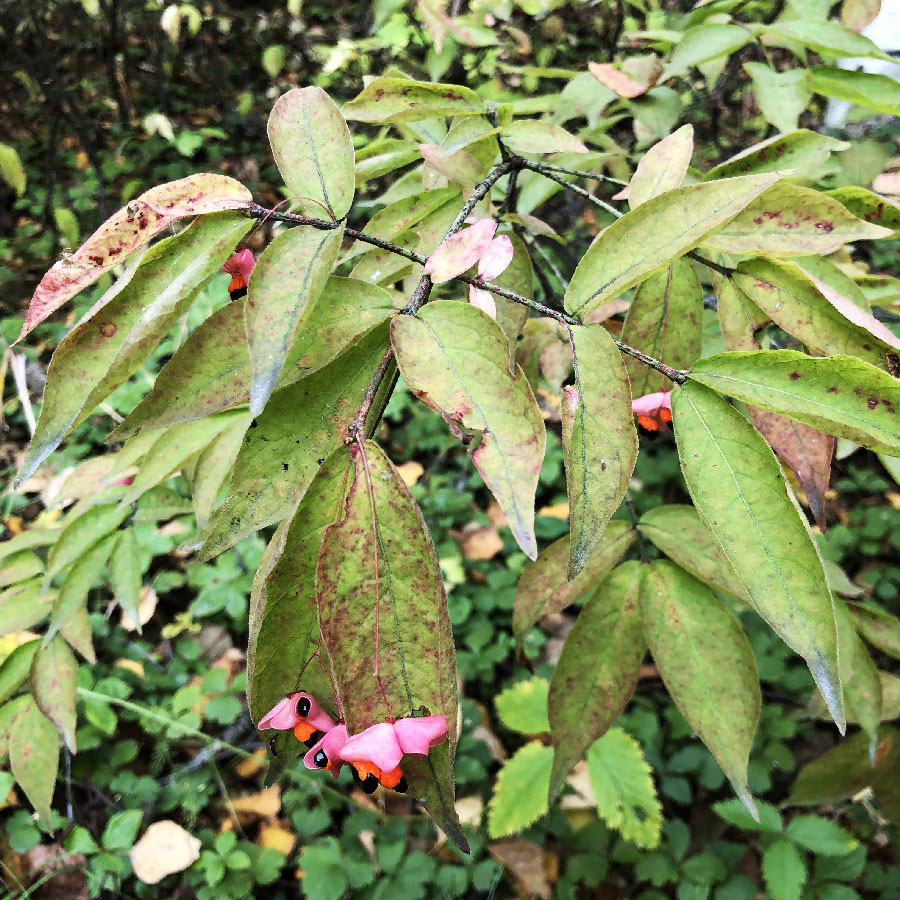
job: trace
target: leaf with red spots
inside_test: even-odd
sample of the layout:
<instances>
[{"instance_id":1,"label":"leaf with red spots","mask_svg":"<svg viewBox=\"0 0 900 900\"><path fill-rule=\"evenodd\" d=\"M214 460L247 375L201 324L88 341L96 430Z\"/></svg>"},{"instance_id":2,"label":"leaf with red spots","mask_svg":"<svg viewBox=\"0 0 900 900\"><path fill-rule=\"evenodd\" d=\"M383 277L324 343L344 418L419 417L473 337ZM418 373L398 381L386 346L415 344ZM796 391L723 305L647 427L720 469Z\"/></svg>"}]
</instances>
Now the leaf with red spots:
<instances>
[{"instance_id":1,"label":"leaf with red spots","mask_svg":"<svg viewBox=\"0 0 900 900\"><path fill-rule=\"evenodd\" d=\"M672 391L673 421L683 475L699 515L749 595L752 605L792 649L805 659L840 730L845 728L841 682L838 668L836 627L832 599L817 548L807 523L790 494L781 469L765 440L733 406L703 385L690 380Z\"/></svg>"},{"instance_id":2,"label":"leaf with red spots","mask_svg":"<svg viewBox=\"0 0 900 900\"><path fill-rule=\"evenodd\" d=\"M477 448L470 451L471 458L505 514L513 534L523 551L533 560L538 554L534 529L534 499L546 441L543 421L530 387L519 365L510 362L508 339L495 321L472 305L440 300L424 307L416 317L400 316L392 322L392 341L399 367L408 386L421 400L441 413L453 433L468 443L471 438L462 429L480 433L484 436Z\"/></svg>"},{"instance_id":3,"label":"leaf with red spots","mask_svg":"<svg viewBox=\"0 0 900 900\"><path fill-rule=\"evenodd\" d=\"M406 756L402 764L410 784L410 795L423 799L425 809L460 848L466 845L453 802L452 758L455 750L457 709L455 653L443 583L436 553L420 512L396 468L377 445L368 441L363 448L354 443L350 449L353 467L343 507L343 517L324 530L316 575L316 594L323 642L328 651L349 734L358 733L392 715L398 718L412 715L423 706L429 715L445 715L450 739L422 758ZM377 665L390 710L386 706L373 672Z\"/></svg>"},{"instance_id":4,"label":"leaf with red spots","mask_svg":"<svg viewBox=\"0 0 900 900\"><path fill-rule=\"evenodd\" d=\"M900 382L886 373L852 357L810 357L793 350L739 352L719 354L697 361L688 373L690 379L704 384L723 394L735 397L747 403L785 416L890 456L900 456Z\"/></svg>"},{"instance_id":5,"label":"leaf with red spots","mask_svg":"<svg viewBox=\"0 0 900 900\"><path fill-rule=\"evenodd\" d=\"M76 723L75 707L78 664L75 656L61 637L55 637L37 652L32 665L30 679L31 688L35 701L43 714L56 726L70 751L76 753L75 733Z\"/></svg>"},{"instance_id":6,"label":"leaf with red spots","mask_svg":"<svg viewBox=\"0 0 900 900\"><path fill-rule=\"evenodd\" d=\"M747 782L748 756L760 714L761 698L757 671L752 649L737 619L708 588L671 562L657 561L644 568L639 601L645 636L660 674L675 704L716 759L743 803L758 821L758 815Z\"/></svg>"},{"instance_id":7,"label":"leaf with red spots","mask_svg":"<svg viewBox=\"0 0 900 900\"><path fill-rule=\"evenodd\" d=\"M837 200L843 205L854 215L871 223L883 226L893 231L896 237L900 231L900 204L895 200L875 193L865 188L857 186L845 186L828 192L828 195ZM900 84L892 81L895 86L900 90Z\"/></svg>"},{"instance_id":8,"label":"leaf with red spots","mask_svg":"<svg viewBox=\"0 0 900 900\"><path fill-rule=\"evenodd\" d=\"M28 698L11 722L9 729L9 754L12 773L27 798L39 815L45 827L50 829L50 806L56 783L59 759L59 737L56 727L40 710L32 698Z\"/></svg>"},{"instance_id":9,"label":"leaf with red spots","mask_svg":"<svg viewBox=\"0 0 900 900\"><path fill-rule=\"evenodd\" d=\"M136 371L180 316L185 313L206 281L219 270L249 226L247 219L228 212L201 217L181 234L159 242L147 253L129 281L102 307L97 307L63 339L51 359L39 421L18 477L19 485L28 478L59 444L68 432L87 418L102 401Z\"/></svg>"},{"instance_id":10,"label":"leaf with red spots","mask_svg":"<svg viewBox=\"0 0 900 900\"><path fill-rule=\"evenodd\" d=\"M575 377L574 385L562 389L562 437L570 511L570 549L569 578L576 576L585 566L602 538L608 522L624 498L638 455L638 442L631 406L631 397L626 370L621 354L602 324L570 327Z\"/></svg>"},{"instance_id":11,"label":"leaf with red spots","mask_svg":"<svg viewBox=\"0 0 900 900\"><path fill-rule=\"evenodd\" d=\"M681 186L691 160L693 149L693 126L685 125L663 139L648 150L641 158L628 186L628 196L629 206L633 209L658 195Z\"/></svg>"},{"instance_id":12,"label":"leaf with red spots","mask_svg":"<svg viewBox=\"0 0 900 900\"><path fill-rule=\"evenodd\" d=\"M106 221L75 253L68 255L58 262L44 275L33 296L19 340L69 299L94 282L105 272L125 259L147 241L181 218L220 211L247 208L253 199L250 192L235 180L223 175L205 173L194 175L155 187L136 198Z\"/></svg>"},{"instance_id":13,"label":"leaf with red spots","mask_svg":"<svg viewBox=\"0 0 900 900\"><path fill-rule=\"evenodd\" d=\"M478 94L466 87L436 83L414 81L409 79L393 77L380 77L371 82L357 97L343 106L342 113L347 120L384 123L404 123L439 117L487 113L487 106Z\"/></svg>"},{"instance_id":14,"label":"leaf with red spots","mask_svg":"<svg viewBox=\"0 0 900 900\"><path fill-rule=\"evenodd\" d=\"M791 177L815 178L815 174L828 159L832 152L847 150L852 145L843 141L805 129L798 129L774 137L749 147L715 167L706 174L704 180L717 179L749 174L793 169L800 174Z\"/></svg>"},{"instance_id":15,"label":"leaf with red spots","mask_svg":"<svg viewBox=\"0 0 900 900\"><path fill-rule=\"evenodd\" d=\"M638 604L642 564L630 560L616 569L601 582L581 611L566 640L550 686L548 705L550 733L554 748L553 770L550 781L550 798L555 797L571 769L592 743L607 731L629 700L637 683L641 664L646 648Z\"/></svg>"},{"instance_id":16,"label":"leaf with red spots","mask_svg":"<svg viewBox=\"0 0 900 900\"><path fill-rule=\"evenodd\" d=\"M311 217L341 219L346 215L352 204L355 189L354 172L354 150L351 136L339 109L321 88L312 86L291 90L280 96L273 106L268 122L268 135L276 163L291 197L298 205L298 211Z\"/></svg>"}]
</instances>

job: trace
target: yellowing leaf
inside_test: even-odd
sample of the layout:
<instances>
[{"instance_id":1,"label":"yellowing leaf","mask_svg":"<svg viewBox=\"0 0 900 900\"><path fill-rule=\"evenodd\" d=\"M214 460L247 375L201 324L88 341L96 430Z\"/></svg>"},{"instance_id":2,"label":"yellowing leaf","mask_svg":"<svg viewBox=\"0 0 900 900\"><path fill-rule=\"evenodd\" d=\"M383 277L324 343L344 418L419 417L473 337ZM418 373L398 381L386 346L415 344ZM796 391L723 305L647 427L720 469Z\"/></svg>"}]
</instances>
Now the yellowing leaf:
<instances>
[{"instance_id":1,"label":"yellowing leaf","mask_svg":"<svg viewBox=\"0 0 900 900\"><path fill-rule=\"evenodd\" d=\"M534 822L547 811L550 774L553 760L553 749L534 740L518 750L505 764L497 776L494 793L489 803L488 833L493 838L515 834Z\"/></svg>"},{"instance_id":2,"label":"yellowing leaf","mask_svg":"<svg viewBox=\"0 0 900 900\"><path fill-rule=\"evenodd\" d=\"M635 208L653 197L680 186L689 166L693 150L693 126L685 125L650 148L639 161L628 187L628 198L631 209Z\"/></svg>"},{"instance_id":3,"label":"yellowing leaf","mask_svg":"<svg viewBox=\"0 0 900 900\"><path fill-rule=\"evenodd\" d=\"M353 100L344 105L342 112L346 119L355 121L393 123L410 122L442 116L453 116L478 113L483 114L487 111L486 103L473 91L462 86L413 81L404 78L382 77L374 80Z\"/></svg>"},{"instance_id":4,"label":"yellowing leaf","mask_svg":"<svg viewBox=\"0 0 900 900\"><path fill-rule=\"evenodd\" d=\"M151 824L130 851L129 855L135 876L145 884L156 884L168 875L188 869L200 856L201 841L190 834L172 820L161 820Z\"/></svg>"}]
</instances>

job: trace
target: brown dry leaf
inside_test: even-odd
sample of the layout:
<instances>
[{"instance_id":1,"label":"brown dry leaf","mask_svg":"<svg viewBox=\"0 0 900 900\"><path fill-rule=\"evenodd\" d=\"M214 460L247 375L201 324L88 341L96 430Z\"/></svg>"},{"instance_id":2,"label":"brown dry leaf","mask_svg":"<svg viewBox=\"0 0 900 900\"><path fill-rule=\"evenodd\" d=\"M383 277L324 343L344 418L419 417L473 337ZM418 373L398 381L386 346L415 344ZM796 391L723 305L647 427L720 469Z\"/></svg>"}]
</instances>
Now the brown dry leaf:
<instances>
[{"instance_id":1,"label":"brown dry leaf","mask_svg":"<svg viewBox=\"0 0 900 900\"><path fill-rule=\"evenodd\" d=\"M281 789L279 785L275 784L263 791L243 797L232 798L232 806L242 824L255 818L273 818L278 814L281 808Z\"/></svg>"},{"instance_id":2,"label":"brown dry leaf","mask_svg":"<svg viewBox=\"0 0 900 900\"><path fill-rule=\"evenodd\" d=\"M422 465L416 461L412 460L397 466L397 470L406 486L411 487L416 484L424 473L424 469Z\"/></svg>"},{"instance_id":3,"label":"brown dry leaf","mask_svg":"<svg viewBox=\"0 0 900 900\"><path fill-rule=\"evenodd\" d=\"M630 99L645 93L648 89L649 85L640 84L616 68L612 64L589 62L588 69L600 82L623 98Z\"/></svg>"},{"instance_id":4,"label":"brown dry leaf","mask_svg":"<svg viewBox=\"0 0 900 900\"><path fill-rule=\"evenodd\" d=\"M228 673L226 684L230 684L239 673L243 670L245 658L243 652L235 647L230 647L212 663L212 668L223 669Z\"/></svg>"},{"instance_id":5,"label":"brown dry leaf","mask_svg":"<svg viewBox=\"0 0 900 900\"><path fill-rule=\"evenodd\" d=\"M176 537L189 531L189 527L185 522L178 520L173 520L158 529L158 530L161 535L169 537Z\"/></svg>"},{"instance_id":6,"label":"brown dry leaf","mask_svg":"<svg viewBox=\"0 0 900 900\"><path fill-rule=\"evenodd\" d=\"M147 624L153 616L158 602L158 597L155 591L148 585L143 585L140 591L139 598L138 614L141 626ZM136 631L137 627L128 612L122 609L121 620L122 627L129 631Z\"/></svg>"},{"instance_id":7,"label":"brown dry leaf","mask_svg":"<svg viewBox=\"0 0 900 900\"><path fill-rule=\"evenodd\" d=\"M539 509L537 515L544 516L565 520L569 519L569 503L564 501L550 506L544 506Z\"/></svg>"},{"instance_id":8,"label":"brown dry leaf","mask_svg":"<svg viewBox=\"0 0 900 900\"><path fill-rule=\"evenodd\" d=\"M488 849L492 856L505 867L512 877L520 894L529 900L536 897L550 900L551 889L546 870L546 850L533 842L521 839L490 842Z\"/></svg>"},{"instance_id":9,"label":"brown dry leaf","mask_svg":"<svg viewBox=\"0 0 900 900\"><path fill-rule=\"evenodd\" d=\"M89 894L86 883L85 868L87 864L85 856L80 853L71 854L58 843L39 845L30 850L24 858L25 866L28 872L26 880L31 884L31 890L23 894L33 900L88 900Z\"/></svg>"},{"instance_id":10,"label":"brown dry leaf","mask_svg":"<svg viewBox=\"0 0 900 900\"><path fill-rule=\"evenodd\" d=\"M543 388L539 388L536 393L536 397L542 418L546 421L557 422L561 422L561 400L560 396L551 393Z\"/></svg>"},{"instance_id":11,"label":"brown dry leaf","mask_svg":"<svg viewBox=\"0 0 900 900\"><path fill-rule=\"evenodd\" d=\"M893 509L900 510L900 493L894 492L887 492L885 495L885 499L889 502Z\"/></svg>"},{"instance_id":12,"label":"brown dry leaf","mask_svg":"<svg viewBox=\"0 0 900 900\"><path fill-rule=\"evenodd\" d=\"M235 765L234 770L237 775L242 778L250 778L258 774L265 768L266 760L266 752L265 748L257 748L251 757L247 757L242 759Z\"/></svg>"},{"instance_id":13,"label":"brown dry leaf","mask_svg":"<svg viewBox=\"0 0 900 900\"><path fill-rule=\"evenodd\" d=\"M476 827L480 825L483 817L484 801L480 796L474 795L457 799L455 803L455 807L461 824Z\"/></svg>"},{"instance_id":14,"label":"brown dry leaf","mask_svg":"<svg viewBox=\"0 0 900 900\"><path fill-rule=\"evenodd\" d=\"M501 743L494 732L484 724L475 727L472 732L473 738L486 744L493 759L499 762L504 761L506 757L505 751Z\"/></svg>"},{"instance_id":15,"label":"brown dry leaf","mask_svg":"<svg viewBox=\"0 0 900 900\"><path fill-rule=\"evenodd\" d=\"M264 824L260 827L257 843L262 847L275 849L286 856L290 854L297 840L296 835L291 832L288 821L279 819L272 823Z\"/></svg>"},{"instance_id":16,"label":"brown dry leaf","mask_svg":"<svg viewBox=\"0 0 900 900\"><path fill-rule=\"evenodd\" d=\"M129 856L137 878L146 884L156 884L168 875L185 870L199 858L201 845L201 841L194 837L174 821L163 820L151 824L131 850Z\"/></svg>"},{"instance_id":17,"label":"brown dry leaf","mask_svg":"<svg viewBox=\"0 0 900 900\"><path fill-rule=\"evenodd\" d=\"M462 531L461 551L464 558L471 560L489 560L493 558L503 549L504 543L493 525L479 526L475 523L469 523Z\"/></svg>"},{"instance_id":18,"label":"brown dry leaf","mask_svg":"<svg viewBox=\"0 0 900 900\"><path fill-rule=\"evenodd\" d=\"M582 760L578 762L566 780L567 784L574 789L574 793L565 795L560 801L560 805L564 810L575 809L596 809L596 800L591 785L586 762Z\"/></svg>"},{"instance_id":19,"label":"brown dry leaf","mask_svg":"<svg viewBox=\"0 0 900 900\"><path fill-rule=\"evenodd\" d=\"M132 672L142 679L145 673L143 665L138 661L124 658L116 661L115 667L124 669Z\"/></svg>"},{"instance_id":20,"label":"brown dry leaf","mask_svg":"<svg viewBox=\"0 0 900 900\"><path fill-rule=\"evenodd\" d=\"M900 171L883 172L874 178L871 189L877 193L888 194L900 194Z\"/></svg>"},{"instance_id":21,"label":"brown dry leaf","mask_svg":"<svg viewBox=\"0 0 900 900\"><path fill-rule=\"evenodd\" d=\"M4 524L11 537L17 536L25 530L25 525L22 516L10 515ZM18 492L22 493L22 488L20 487Z\"/></svg>"},{"instance_id":22,"label":"brown dry leaf","mask_svg":"<svg viewBox=\"0 0 900 900\"><path fill-rule=\"evenodd\" d=\"M492 499L484 513L495 528L508 527L508 523L504 514L495 500Z\"/></svg>"}]
</instances>

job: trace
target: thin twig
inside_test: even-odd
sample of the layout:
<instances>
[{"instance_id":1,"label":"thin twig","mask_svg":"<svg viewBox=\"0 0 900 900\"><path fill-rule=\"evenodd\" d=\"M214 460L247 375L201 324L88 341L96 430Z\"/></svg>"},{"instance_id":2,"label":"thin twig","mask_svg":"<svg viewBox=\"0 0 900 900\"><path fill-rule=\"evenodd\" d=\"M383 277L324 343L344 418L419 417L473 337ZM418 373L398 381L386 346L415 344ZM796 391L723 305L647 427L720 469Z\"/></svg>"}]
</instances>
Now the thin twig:
<instances>
[{"instance_id":1,"label":"thin twig","mask_svg":"<svg viewBox=\"0 0 900 900\"><path fill-rule=\"evenodd\" d=\"M542 169L560 174L567 174L572 176L585 178L612 183L621 186L627 186L628 182L602 174L575 169L544 163L539 163Z\"/></svg>"},{"instance_id":2,"label":"thin twig","mask_svg":"<svg viewBox=\"0 0 900 900\"><path fill-rule=\"evenodd\" d=\"M543 164L526 161L522 167L535 172L554 182L603 209L619 219L623 214L613 206L598 198L585 189L563 178Z\"/></svg>"}]
</instances>

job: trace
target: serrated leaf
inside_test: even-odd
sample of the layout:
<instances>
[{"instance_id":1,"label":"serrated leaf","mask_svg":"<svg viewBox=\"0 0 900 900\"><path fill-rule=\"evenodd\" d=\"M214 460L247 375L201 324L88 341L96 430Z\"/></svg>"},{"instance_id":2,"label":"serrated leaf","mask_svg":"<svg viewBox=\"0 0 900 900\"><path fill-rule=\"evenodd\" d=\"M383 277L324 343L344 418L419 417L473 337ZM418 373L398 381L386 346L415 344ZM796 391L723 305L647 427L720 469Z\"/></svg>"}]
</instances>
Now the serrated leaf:
<instances>
[{"instance_id":1,"label":"serrated leaf","mask_svg":"<svg viewBox=\"0 0 900 900\"><path fill-rule=\"evenodd\" d=\"M690 162L693 150L693 125L684 125L649 149L639 161L628 187L628 201L632 209L665 192L679 187L682 183Z\"/></svg>"},{"instance_id":2,"label":"serrated leaf","mask_svg":"<svg viewBox=\"0 0 900 900\"><path fill-rule=\"evenodd\" d=\"M36 639L27 641L14 648L0 665L0 703L5 703L27 680L35 654L40 646L40 641Z\"/></svg>"},{"instance_id":3,"label":"serrated leaf","mask_svg":"<svg viewBox=\"0 0 900 900\"><path fill-rule=\"evenodd\" d=\"M799 115L807 109L812 93L809 71L804 68L789 69L785 71L778 71L766 64L753 62L743 63L743 68L751 76L754 97L765 120L776 128L779 133L785 133L796 129Z\"/></svg>"},{"instance_id":4,"label":"serrated leaf","mask_svg":"<svg viewBox=\"0 0 900 900\"><path fill-rule=\"evenodd\" d=\"M414 81L409 79L390 77L375 78L356 98L344 105L342 112L347 120L366 122L391 123L413 122L438 117L472 114L485 114L487 110L486 103L473 91L463 86Z\"/></svg>"},{"instance_id":5,"label":"serrated leaf","mask_svg":"<svg viewBox=\"0 0 900 900\"><path fill-rule=\"evenodd\" d=\"M137 627L138 633L141 633L140 615L138 611L142 581L139 550L134 530L127 527L119 533L109 558L109 581L114 597L123 611L127 613Z\"/></svg>"},{"instance_id":6,"label":"serrated leaf","mask_svg":"<svg viewBox=\"0 0 900 900\"><path fill-rule=\"evenodd\" d=\"M662 823L662 813L653 782L651 771L637 742L621 728L612 728L589 748L587 755L587 766L591 785L597 805L597 812L609 826L621 832L623 837L640 847L651 849L658 845Z\"/></svg>"},{"instance_id":7,"label":"serrated leaf","mask_svg":"<svg viewBox=\"0 0 900 900\"><path fill-rule=\"evenodd\" d=\"M582 609L566 640L550 686L549 701L550 732L555 754L549 795L554 798L571 769L593 742L607 732L633 694L646 648L638 604L642 565L631 560L618 567L602 582Z\"/></svg>"},{"instance_id":8,"label":"serrated leaf","mask_svg":"<svg viewBox=\"0 0 900 900\"><path fill-rule=\"evenodd\" d=\"M86 419L100 402L128 379L190 305L199 289L221 266L249 226L247 219L234 212L202 217L179 235L159 242L146 255L131 279L113 299L100 309L93 311L66 336L54 352L48 372L40 418L18 478L19 483L27 479L58 445L70 429ZM79 384L79 390L72 391L72 383Z\"/></svg>"},{"instance_id":9,"label":"serrated leaf","mask_svg":"<svg viewBox=\"0 0 900 900\"><path fill-rule=\"evenodd\" d=\"M154 187L133 200L107 220L78 250L59 261L44 275L33 296L18 341L69 299L94 282L105 272L121 262L139 247L180 218L248 207L252 200L251 193L242 185L225 175L202 173ZM243 219L244 232L250 224ZM202 232L202 218L197 224Z\"/></svg>"},{"instance_id":10,"label":"serrated leaf","mask_svg":"<svg viewBox=\"0 0 900 900\"><path fill-rule=\"evenodd\" d=\"M594 241L577 266L565 294L565 310L582 318L602 302L615 297L698 245L710 234L737 214L764 190L780 178L782 174L777 173L750 176L681 187L653 198L615 221Z\"/></svg>"},{"instance_id":11,"label":"serrated leaf","mask_svg":"<svg viewBox=\"0 0 900 900\"><path fill-rule=\"evenodd\" d=\"M833 604L818 552L808 527L788 490L781 470L770 448L754 428L726 401L702 385L690 382L672 391L672 411L682 471L698 513L749 594L753 605L790 647L805 658L840 730L845 729L837 654L837 639Z\"/></svg>"},{"instance_id":12,"label":"serrated leaf","mask_svg":"<svg viewBox=\"0 0 900 900\"><path fill-rule=\"evenodd\" d=\"M774 900L799 900L808 877L806 865L801 855L792 843L786 840L780 840L768 846L763 854L762 869L769 896Z\"/></svg>"},{"instance_id":13,"label":"serrated leaf","mask_svg":"<svg viewBox=\"0 0 900 900\"><path fill-rule=\"evenodd\" d=\"M495 698L494 702L501 721L505 727L526 735L542 734L550 731L550 724L548 718L548 694L550 683L544 678L533 678L517 682L499 693Z\"/></svg>"},{"instance_id":14,"label":"serrated leaf","mask_svg":"<svg viewBox=\"0 0 900 900\"><path fill-rule=\"evenodd\" d=\"M662 505L643 514L638 524L638 530L682 568L707 585L749 606L750 600L746 590L737 577L728 560L702 522L697 510L689 505Z\"/></svg>"},{"instance_id":15,"label":"serrated leaf","mask_svg":"<svg viewBox=\"0 0 900 900\"><path fill-rule=\"evenodd\" d=\"M22 790L39 815L45 827L50 829L50 805L55 787L59 756L59 739L56 728L43 714L32 700L12 720L9 730L9 753L11 770Z\"/></svg>"},{"instance_id":16,"label":"serrated leaf","mask_svg":"<svg viewBox=\"0 0 900 900\"><path fill-rule=\"evenodd\" d=\"M387 346L387 328L382 326L371 330L362 340L313 375L275 393L263 413L248 430L235 464L228 497L211 517L201 558L209 559L258 529L283 519L292 504L302 497L318 469L318 460L328 458L344 441L347 427L356 415L372 376Z\"/></svg>"},{"instance_id":17,"label":"serrated leaf","mask_svg":"<svg viewBox=\"0 0 900 900\"><path fill-rule=\"evenodd\" d=\"M896 413L900 408L900 383L889 375L855 358L839 356L816 358L791 350L741 352L720 354L697 361L691 368L690 379L755 406L773 411L891 456L900 456L900 422Z\"/></svg>"},{"instance_id":18,"label":"serrated leaf","mask_svg":"<svg viewBox=\"0 0 900 900\"><path fill-rule=\"evenodd\" d=\"M585 566L603 536L607 524L625 496L638 454L638 442L631 409L631 393L622 356L602 324L569 327L575 375L575 385L562 389L562 437L570 511L570 550L569 579L574 578Z\"/></svg>"},{"instance_id":19,"label":"serrated leaf","mask_svg":"<svg viewBox=\"0 0 900 900\"><path fill-rule=\"evenodd\" d=\"M469 455L505 514L516 541L531 560L538 556L534 527L534 497L546 442L545 427L531 389L518 364L511 371L507 338L493 319L471 305L439 300L424 307L417 316L399 316L392 322L392 342L400 370L408 386L423 402L440 412L455 435L462 436L461 428L483 433L483 440Z\"/></svg>"},{"instance_id":20,"label":"serrated leaf","mask_svg":"<svg viewBox=\"0 0 900 900\"><path fill-rule=\"evenodd\" d=\"M489 805L488 832L491 838L499 838L517 833L540 818L548 809L547 793L553 759L553 749L534 740L518 750L504 765L497 776L494 792Z\"/></svg>"},{"instance_id":21,"label":"serrated leaf","mask_svg":"<svg viewBox=\"0 0 900 900\"><path fill-rule=\"evenodd\" d=\"M299 213L321 219L325 210L335 221L343 218L351 207L354 194L354 150L351 136L340 110L321 88L311 86L288 91L277 99L269 116L267 131L274 157L291 199L297 202Z\"/></svg>"},{"instance_id":22,"label":"serrated leaf","mask_svg":"<svg viewBox=\"0 0 900 900\"><path fill-rule=\"evenodd\" d=\"M47 616L56 598L56 592L52 589L44 591L41 578L37 578L30 581L20 583L0 593L0 635L12 634L32 628Z\"/></svg>"},{"instance_id":23,"label":"serrated leaf","mask_svg":"<svg viewBox=\"0 0 900 900\"><path fill-rule=\"evenodd\" d=\"M399 473L376 443L351 444L352 482L348 483L342 518L324 529L316 572L316 595L322 639L333 667L333 675L349 734L356 734L390 716L410 716L423 705L433 715L445 715L449 731L448 741L421 759L406 758L404 765L412 796L419 797L426 810L461 849L468 848L453 803L452 759L456 741L456 669L453 640L442 577L435 549L420 512ZM372 674L377 658L381 684ZM381 685L390 707L386 710Z\"/></svg>"},{"instance_id":24,"label":"serrated leaf","mask_svg":"<svg viewBox=\"0 0 900 900\"><path fill-rule=\"evenodd\" d=\"M34 658L30 675L30 686L35 701L41 712L56 726L73 755L76 751L75 733L76 723L75 703L78 663L65 641L59 636L39 648Z\"/></svg>"},{"instance_id":25,"label":"serrated leaf","mask_svg":"<svg viewBox=\"0 0 900 900\"><path fill-rule=\"evenodd\" d=\"M558 125L543 120L518 120L500 128L500 138L507 147L515 153L536 154L563 152L585 153L589 150L581 140Z\"/></svg>"},{"instance_id":26,"label":"serrated leaf","mask_svg":"<svg viewBox=\"0 0 900 900\"><path fill-rule=\"evenodd\" d=\"M250 278L245 315L252 374L250 386L250 411L255 417L260 414L279 380L291 347L301 330L307 330L310 310L322 292L336 260L343 234L343 228L323 232L308 228L295 228L276 237L263 252Z\"/></svg>"},{"instance_id":27,"label":"serrated leaf","mask_svg":"<svg viewBox=\"0 0 900 900\"><path fill-rule=\"evenodd\" d=\"M658 273L651 276L640 285L628 310L621 337L624 343L636 348L676 369L685 369L700 356L703 309L703 289L690 263L685 260L678 260ZM670 379L629 355L624 360L634 398L672 388Z\"/></svg>"},{"instance_id":28,"label":"serrated leaf","mask_svg":"<svg viewBox=\"0 0 900 900\"><path fill-rule=\"evenodd\" d=\"M570 581L568 576L570 552L569 547L569 535L564 535L542 551L536 560L528 564L519 579L513 611L513 632L520 643L526 631L540 619L563 610L596 586L625 554L637 536L627 522L614 520L606 527L606 532L590 557L584 569Z\"/></svg>"},{"instance_id":29,"label":"serrated leaf","mask_svg":"<svg viewBox=\"0 0 900 900\"><path fill-rule=\"evenodd\" d=\"M805 129L799 129L769 139L749 147L710 170L705 176L705 180L757 173L782 171L792 169L799 173L792 178L813 176L833 152L845 150L851 147L849 143Z\"/></svg>"},{"instance_id":30,"label":"serrated leaf","mask_svg":"<svg viewBox=\"0 0 900 900\"><path fill-rule=\"evenodd\" d=\"M761 699L755 662L749 643L737 620L711 591L690 575L668 561L656 561L644 572L640 595L640 610L647 642L665 684L676 705L713 755L742 801L753 814L757 814L747 783L747 768L750 748L759 718Z\"/></svg>"},{"instance_id":31,"label":"serrated leaf","mask_svg":"<svg viewBox=\"0 0 900 900\"><path fill-rule=\"evenodd\" d=\"M900 619L884 610L879 609L854 603L848 603L847 607L856 628L867 641L877 648L895 659L900 660Z\"/></svg>"}]
</instances>

